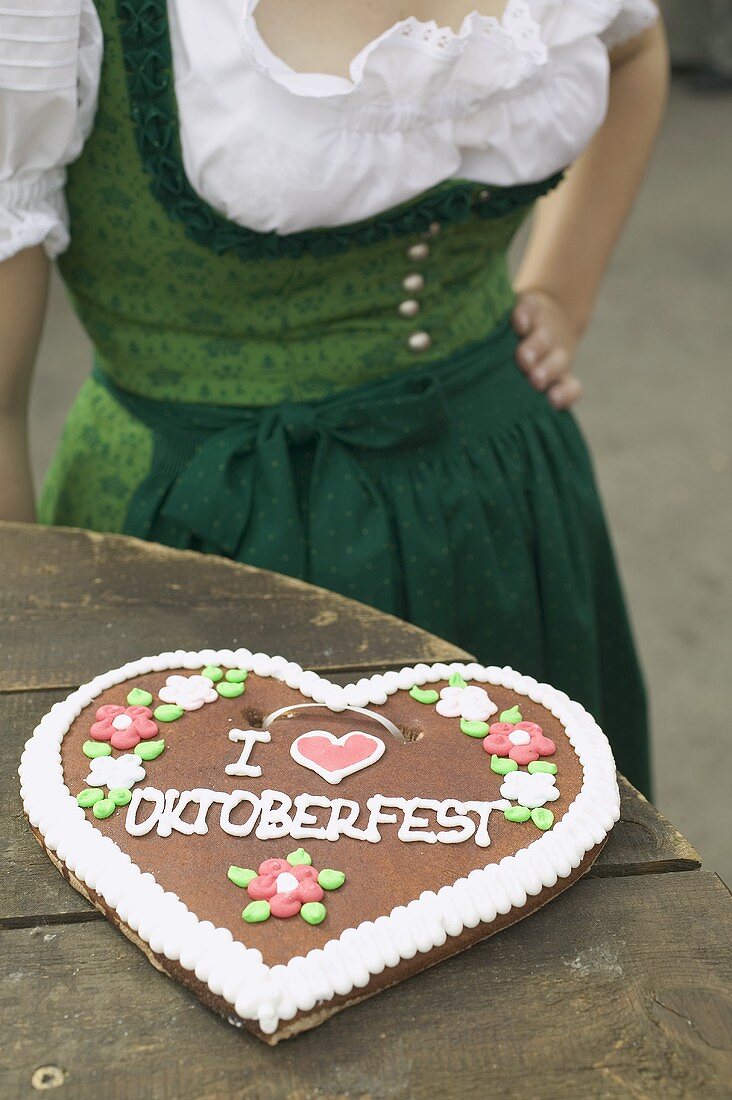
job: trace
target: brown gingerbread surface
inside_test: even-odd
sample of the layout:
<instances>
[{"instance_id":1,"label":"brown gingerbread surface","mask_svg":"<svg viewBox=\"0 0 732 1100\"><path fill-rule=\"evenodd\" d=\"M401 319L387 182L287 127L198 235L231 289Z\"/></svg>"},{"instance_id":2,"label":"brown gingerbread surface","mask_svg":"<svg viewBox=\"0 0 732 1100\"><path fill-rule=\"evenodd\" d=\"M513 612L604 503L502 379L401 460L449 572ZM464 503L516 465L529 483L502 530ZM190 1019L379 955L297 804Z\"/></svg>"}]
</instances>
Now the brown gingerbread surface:
<instances>
[{"instance_id":1,"label":"brown gingerbread surface","mask_svg":"<svg viewBox=\"0 0 732 1100\"><path fill-rule=\"evenodd\" d=\"M261 950L265 963L274 965L318 947L365 920L372 920L418 897L425 890L436 891L472 871L518 851L542 835L533 823L509 823L498 810L489 817L490 847L478 847L473 839L457 844L402 842L397 837L398 824L380 826L381 839L377 844L342 836L336 841L285 837L275 840L230 836L219 827L220 805L211 806L206 835L130 836L125 829L126 807L119 808L110 819L96 820L88 809L87 818L165 888L177 894L199 918L229 929L236 939ZM372 710L389 718L405 733L405 742L398 741L373 719L350 712L332 713L324 707L298 711L273 723L270 744L256 744L248 762L262 767L261 778L227 776L224 767L237 761L242 747L228 739L228 730L258 728L263 717L282 707L310 701L282 683L250 673L244 695L234 700L221 698L171 723L159 723L159 737L165 737L166 749L160 757L145 764L147 778L139 785L181 791L203 788L226 792L242 789L257 795L270 788L294 798L301 793L357 801L363 810L355 825L364 828L368 815L366 800L375 794L391 797L490 802L499 799L502 777L493 772L481 741L461 734L459 719L443 717L402 690ZM240 914L250 900L246 891L227 879L230 864L256 870L264 859L285 857L297 847L306 848L316 869L335 868L346 873L345 885L325 895L327 918L316 927L297 917L247 925ZM380 760L334 785L292 760L289 747L299 734L324 729L339 737L355 728L380 737L387 747ZM483 685L501 712L519 702L523 720L537 722L556 744L557 786L561 795L550 807L558 823L580 790L583 769L560 723L545 708L503 687ZM108 702L123 705L132 687L150 690L158 704L158 693L170 671L136 677L104 692L75 719L61 746L65 781L73 795L85 788L91 761L81 752L98 708ZM527 912L545 901L544 892L524 907ZM436 825L431 811L421 811L433 829ZM324 808L317 823L324 826L329 813ZM182 817L192 822L196 807ZM440 691L445 681L430 686Z\"/></svg>"}]
</instances>

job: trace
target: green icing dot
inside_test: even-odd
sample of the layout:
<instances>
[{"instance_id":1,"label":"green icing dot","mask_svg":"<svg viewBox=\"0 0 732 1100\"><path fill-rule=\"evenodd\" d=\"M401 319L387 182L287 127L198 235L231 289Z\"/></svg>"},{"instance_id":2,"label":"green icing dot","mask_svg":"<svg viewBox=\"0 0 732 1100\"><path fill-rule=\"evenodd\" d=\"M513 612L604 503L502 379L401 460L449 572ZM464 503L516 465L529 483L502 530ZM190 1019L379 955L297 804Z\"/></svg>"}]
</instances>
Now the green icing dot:
<instances>
[{"instance_id":1,"label":"green icing dot","mask_svg":"<svg viewBox=\"0 0 732 1100\"><path fill-rule=\"evenodd\" d=\"M253 879L257 877L257 872L233 865L228 868L227 877L230 881L239 887L246 888Z\"/></svg>"},{"instance_id":2,"label":"green icing dot","mask_svg":"<svg viewBox=\"0 0 732 1100\"><path fill-rule=\"evenodd\" d=\"M241 696L245 690L245 685L243 682L235 683L224 681L216 685L216 690L220 696L231 699Z\"/></svg>"},{"instance_id":3,"label":"green icing dot","mask_svg":"<svg viewBox=\"0 0 732 1100\"><path fill-rule=\"evenodd\" d=\"M529 762L527 769L529 773L542 773L556 775L557 773L557 765L548 761L540 760Z\"/></svg>"},{"instance_id":4,"label":"green icing dot","mask_svg":"<svg viewBox=\"0 0 732 1100\"><path fill-rule=\"evenodd\" d=\"M551 828L554 822L554 816L552 811L543 807L532 809L530 815L532 820L538 829L545 831Z\"/></svg>"},{"instance_id":5,"label":"green icing dot","mask_svg":"<svg viewBox=\"0 0 732 1100\"><path fill-rule=\"evenodd\" d=\"M303 848L299 848L286 857L289 864L293 866L304 865L312 865L312 858Z\"/></svg>"},{"instance_id":6,"label":"green icing dot","mask_svg":"<svg viewBox=\"0 0 732 1100\"><path fill-rule=\"evenodd\" d=\"M514 724L522 721L522 715L518 705L514 705L513 707L500 713L499 720L502 723L509 723Z\"/></svg>"},{"instance_id":7,"label":"green icing dot","mask_svg":"<svg viewBox=\"0 0 732 1100\"><path fill-rule=\"evenodd\" d=\"M111 755L112 751L111 744L104 742L99 742L88 740L82 745L82 751L87 757L92 759Z\"/></svg>"},{"instance_id":8,"label":"green icing dot","mask_svg":"<svg viewBox=\"0 0 732 1100\"><path fill-rule=\"evenodd\" d=\"M96 803L104 798L104 791L100 788L88 788L81 791L77 796L77 801L78 805L84 808L92 807Z\"/></svg>"},{"instance_id":9,"label":"green icing dot","mask_svg":"<svg viewBox=\"0 0 732 1100\"><path fill-rule=\"evenodd\" d=\"M120 807L129 804L132 796L130 790L121 788L109 789L109 798L113 801L116 806Z\"/></svg>"},{"instance_id":10,"label":"green icing dot","mask_svg":"<svg viewBox=\"0 0 732 1100\"><path fill-rule=\"evenodd\" d=\"M180 718L184 714L184 710L180 707L174 704L161 704L155 709L154 714L155 719L162 722L172 722Z\"/></svg>"},{"instance_id":11,"label":"green icing dot","mask_svg":"<svg viewBox=\"0 0 732 1100\"><path fill-rule=\"evenodd\" d=\"M513 806L504 811L504 816L507 821L521 823L528 821L532 815L528 808L521 806Z\"/></svg>"},{"instance_id":12,"label":"green icing dot","mask_svg":"<svg viewBox=\"0 0 732 1100\"><path fill-rule=\"evenodd\" d=\"M449 678L449 686L454 687L458 687L462 688L467 687L467 684L460 672L454 672Z\"/></svg>"},{"instance_id":13,"label":"green icing dot","mask_svg":"<svg viewBox=\"0 0 732 1100\"><path fill-rule=\"evenodd\" d=\"M92 810L95 817L99 819L105 819L111 816L114 812L116 808L116 804L112 797L107 797L99 800L94 803Z\"/></svg>"},{"instance_id":14,"label":"green icing dot","mask_svg":"<svg viewBox=\"0 0 732 1100\"><path fill-rule=\"evenodd\" d=\"M485 722L473 720L461 719L460 724L461 731L467 736L475 738L483 738L488 734L489 728Z\"/></svg>"},{"instance_id":15,"label":"green icing dot","mask_svg":"<svg viewBox=\"0 0 732 1100\"><path fill-rule=\"evenodd\" d=\"M270 916L270 904L265 900L257 900L249 903L242 913L242 918L248 923L260 923L266 921Z\"/></svg>"},{"instance_id":16,"label":"green icing dot","mask_svg":"<svg viewBox=\"0 0 732 1100\"><path fill-rule=\"evenodd\" d=\"M224 674L221 668L217 666L206 666L202 671L201 675L208 679L213 683L217 683L223 679Z\"/></svg>"},{"instance_id":17,"label":"green icing dot","mask_svg":"<svg viewBox=\"0 0 732 1100\"><path fill-rule=\"evenodd\" d=\"M229 669L225 675L225 679L230 683L236 684L243 683L248 678L248 671L244 669Z\"/></svg>"},{"instance_id":18,"label":"green icing dot","mask_svg":"<svg viewBox=\"0 0 732 1100\"><path fill-rule=\"evenodd\" d=\"M491 758L491 770L495 773L502 776L514 771L518 771L518 766L517 762L509 758L503 758L493 755Z\"/></svg>"},{"instance_id":19,"label":"green icing dot","mask_svg":"<svg viewBox=\"0 0 732 1100\"><path fill-rule=\"evenodd\" d=\"M126 700L128 705L133 706L150 706L153 701L153 697L151 693L145 690L138 688L133 688L128 694Z\"/></svg>"},{"instance_id":20,"label":"green icing dot","mask_svg":"<svg viewBox=\"0 0 732 1100\"><path fill-rule=\"evenodd\" d=\"M161 755L165 748L165 739L141 742L134 748L134 754L144 761L152 761Z\"/></svg>"},{"instance_id":21,"label":"green icing dot","mask_svg":"<svg viewBox=\"0 0 732 1100\"><path fill-rule=\"evenodd\" d=\"M326 918L326 908L321 902L310 902L304 904L299 912L301 916L309 925L318 925Z\"/></svg>"},{"instance_id":22,"label":"green icing dot","mask_svg":"<svg viewBox=\"0 0 732 1100\"><path fill-rule=\"evenodd\" d=\"M330 891L335 890L341 887L345 881L345 873L332 869L322 869L318 876L318 883L323 890Z\"/></svg>"},{"instance_id":23,"label":"green icing dot","mask_svg":"<svg viewBox=\"0 0 732 1100\"><path fill-rule=\"evenodd\" d=\"M430 705L439 701L439 693L432 689L428 689L424 690L416 685L411 688L409 694L413 699L421 703Z\"/></svg>"}]
</instances>

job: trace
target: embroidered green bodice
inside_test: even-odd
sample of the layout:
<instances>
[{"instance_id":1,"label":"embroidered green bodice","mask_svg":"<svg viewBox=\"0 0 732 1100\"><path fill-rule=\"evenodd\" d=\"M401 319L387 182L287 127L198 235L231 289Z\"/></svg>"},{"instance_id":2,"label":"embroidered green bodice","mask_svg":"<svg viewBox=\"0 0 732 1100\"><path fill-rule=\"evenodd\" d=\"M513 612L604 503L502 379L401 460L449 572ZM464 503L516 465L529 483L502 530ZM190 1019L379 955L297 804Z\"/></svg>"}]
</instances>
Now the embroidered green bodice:
<instances>
[{"instance_id":1,"label":"embroidered green bodice","mask_svg":"<svg viewBox=\"0 0 732 1100\"><path fill-rule=\"evenodd\" d=\"M257 232L229 221L198 197L185 175L180 145L165 1L158 0L104 0L98 5L106 40L98 110L93 134L68 176L72 244L60 264L76 308L95 345L98 365L117 385L143 396L226 405L257 405L312 399L442 358L492 332L511 305L512 293L505 260L506 249L533 199L557 181L510 189L488 188L465 181L447 181L410 202L356 224L284 235Z\"/></svg>"}]
</instances>

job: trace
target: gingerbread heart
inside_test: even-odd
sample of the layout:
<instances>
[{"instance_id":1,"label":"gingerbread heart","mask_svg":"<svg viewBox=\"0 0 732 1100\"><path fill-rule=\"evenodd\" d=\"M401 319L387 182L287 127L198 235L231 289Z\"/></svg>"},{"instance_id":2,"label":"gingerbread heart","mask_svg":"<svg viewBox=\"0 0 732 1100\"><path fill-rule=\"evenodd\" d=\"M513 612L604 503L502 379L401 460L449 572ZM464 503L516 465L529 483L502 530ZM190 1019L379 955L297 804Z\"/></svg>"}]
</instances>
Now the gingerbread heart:
<instances>
[{"instance_id":1,"label":"gingerbread heart","mask_svg":"<svg viewBox=\"0 0 732 1100\"><path fill-rule=\"evenodd\" d=\"M328 1015L478 941L538 908L585 873L620 813L614 763L606 739L591 717L562 693L511 670L470 664L416 666L341 688L285 659L239 650L165 653L99 676L50 710L27 743L20 769L23 805L37 838L66 877L163 970L193 990L205 1004L271 1043L323 1021ZM183 704L193 693L202 705L187 710ZM114 747L121 728L125 746Z\"/></svg>"}]
</instances>

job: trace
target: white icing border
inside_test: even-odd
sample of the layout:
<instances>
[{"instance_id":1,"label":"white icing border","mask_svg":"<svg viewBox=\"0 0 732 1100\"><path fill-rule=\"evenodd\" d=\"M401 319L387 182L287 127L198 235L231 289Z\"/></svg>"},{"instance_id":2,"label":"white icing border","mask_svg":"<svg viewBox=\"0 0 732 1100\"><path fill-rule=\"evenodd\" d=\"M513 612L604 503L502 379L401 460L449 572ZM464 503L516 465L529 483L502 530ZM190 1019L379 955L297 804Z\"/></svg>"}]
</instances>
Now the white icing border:
<instances>
[{"instance_id":1,"label":"white icing border","mask_svg":"<svg viewBox=\"0 0 732 1100\"><path fill-rule=\"evenodd\" d=\"M26 744L19 770L24 809L32 825L42 834L45 844L83 884L100 895L111 909L156 953L178 963L231 1005L236 1016L257 1022L263 1032L273 1034L281 1022L332 998L366 986L372 976L420 952L426 952L481 922L488 923L571 874L588 851L603 840L619 817L620 807L614 760L606 737L588 713L565 694L511 669L460 663L421 664L340 687L282 657L241 649L168 652L137 660L97 677L51 708ZM241 668L276 679L337 711L347 706L382 705L393 692L440 681L459 671L467 681L504 686L547 708L562 724L585 772L581 791L558 823L528 846L494 864L478 868L437 892L426 891L407 905L343 931L339 937L283 965L266 966L260 951L234 939L230 931L199 919L174 893L164 891L151 873L143 873L121 849L90 822L63 781L61 743L73 720L102 692L130 678L176 668L197 669L213 664Z\"/></svg>"}]
</instances>

